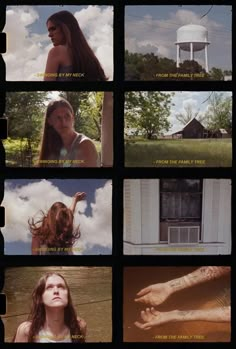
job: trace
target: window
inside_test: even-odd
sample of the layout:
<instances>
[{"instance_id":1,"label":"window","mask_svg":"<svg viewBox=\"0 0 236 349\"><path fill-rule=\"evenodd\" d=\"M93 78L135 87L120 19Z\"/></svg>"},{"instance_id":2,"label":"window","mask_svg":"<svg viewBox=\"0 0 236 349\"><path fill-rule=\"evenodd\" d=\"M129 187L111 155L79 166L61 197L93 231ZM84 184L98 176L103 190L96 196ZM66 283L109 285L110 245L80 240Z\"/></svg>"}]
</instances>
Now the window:
<instances>
[{"instance_id":1,"label":"window","mask_svg":"<svg viewBox=\"0 0 236 349\"><path fill-rule=\"evenodd\" d=\"M191 227L191 225L195 226L200 228L201 219L202 201L202 180L198 179L161 179L160 182L160 238L161 241L168 241L168 231L171 226L176 227L182 227L186 226ZM199 234L199 240L200 238L200 232ZM191 239L191 236L188 238Z\"/></svg>"}]
</instances>

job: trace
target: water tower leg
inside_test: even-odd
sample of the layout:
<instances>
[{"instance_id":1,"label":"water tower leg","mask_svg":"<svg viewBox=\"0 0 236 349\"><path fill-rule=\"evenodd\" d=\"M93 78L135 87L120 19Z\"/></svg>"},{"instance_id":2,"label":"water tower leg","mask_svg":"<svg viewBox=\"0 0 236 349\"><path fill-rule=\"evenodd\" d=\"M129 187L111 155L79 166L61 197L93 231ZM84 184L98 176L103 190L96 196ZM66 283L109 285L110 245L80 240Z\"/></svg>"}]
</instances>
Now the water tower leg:
<instances>
[{"instance_id":1,"label":"water tower leg","mask_svg":"<svg viewBox=\"0 0 236 349\"><path fill-rule=\"evenodd\" d=\"M193 44L191 41L190 46L190 59L192 62L193 58Z\"/></svg>"},{"instance_id":2,"label":"water tower leg","mask_svg":"<svg viewBox=\"0 0 236 349\"><path fill-rule=\"evenodd\" d=\"M208 61L208 47L209 46L205 45L205 69L207 73L209 72Z\"/></svg>"},{"instance_id":3,"label":"water tower leg","mask_svg":"<svg viewBox=\"0 0 236 349\"><path fill-rule=\"evenodd\" d=\"M177 61L176 65L178 69L179 68L180 58L180 48L178 44L177 44L176 48L177 46L177 56L176 63Z\"/></svg>"}]
</instances>

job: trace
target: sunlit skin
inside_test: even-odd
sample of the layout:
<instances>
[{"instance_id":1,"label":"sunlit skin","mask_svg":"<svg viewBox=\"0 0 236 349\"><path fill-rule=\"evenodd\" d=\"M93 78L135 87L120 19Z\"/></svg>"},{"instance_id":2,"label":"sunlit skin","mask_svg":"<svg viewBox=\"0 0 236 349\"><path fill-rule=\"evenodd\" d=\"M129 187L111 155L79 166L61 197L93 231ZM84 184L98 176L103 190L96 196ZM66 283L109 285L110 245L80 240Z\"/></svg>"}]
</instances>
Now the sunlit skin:
<instances>
[{"instance_id":1,"label":"sunlit skin","mask_svg":"<svg viewBox=\"0 0 236 349\"><path fill-rule=\"evenodd\" d=\"M54 274L47 279L44 292L42 295L42 301L45 307L46 317L45 326L44 324L44 329L48 334L56 337L61 335L68 331L68 329L64 322L64 310L68 303L68 291L65 284L64 280L58 275Z\"/></svg>"},{"instance_id":2,"label":"sunlit skin","mask_svg":"<svg viewBox=\"0 0 236 349\"><path fill-rule=\"evenodd\" d=\"M50 115L48 119L48 122L50 126L52 126L62 139L65 148L69 148L70 146L77 134L74 129L74 116L70 111L68 108L62 106L55 109Z\"/></svg>"},{"instance_id":3,"label":"sunlit skin","mask_svg":"<svg viewBox=\"0 0 236 349\"><path fill-rule=\"evenodd\" d=\"M186 311L176 310L165 312L160 312L156 310L152 307L153 308L145 308L147 309L141 312L140 316L143 322L143 324L136 320L135 325L142 330L149 330L154 327L159 326L165 323L172 322L182 322L197 321L220 322L230 322L231 318L231 306L220 307L211 309L189 310Z\"/></svg>"},{"instance_id":4,"label":"sunlit skin","mask_svg":"<svg viewBox=\"0 0 236 349\"><path fill-rule=\"evenodd\" d=\"M68 300L68 291L67 289L64 281L60 276L56 275L52 275L47 279L44 292L42 296L42 300L46 308L51 307L56 308L54 307L64 308L67 306Z\"/></svg>"},{"instance_id":5,"label":"sunlit skin","mask_svg":"<svg viewBox=\"0 0 236 349\"><path fill-rule=\"evenodd\" d=\"M51 40L54 47L51 48L48 54L44 77L44 81L52 81L56 80L56 75L60 66L69 66L72 64L72 60L70 52L67 45L66 38L61 28L49 20L47 23L48 35ZM53 75L50 74L55 74Z\"/></svg>"},{"instance_id":6,"label":"sunlit skin","mask_svg":"<svg viewBox=\"0 0 236 349\"><path fill-rule=\"evenodd\" d=\"M48 122L50 126L52 126L55 130L61 137L63 143L63 147L68 151L70 150L71 146L77 135L77 133L74 129L74 115L67 107L63 106L57 108L52 112L48 118ZM98 155L94 144L89 139L85 139L79 144L78 155L78 160L83 160L80 167L97 167L97 161Z\"/></svg>"},{"instance_id":7,"label":"sunlit skin","mask_svg":"<svg viewBox=\"0 0 236 349\"><path fill-rule=\"evenodd\" d=\"M153 306L157 306L161 304L174 293L182 290L222 276L230 272L230 267L216 266L203 266L191 273L179 278L168 281L168 282L151 285L141 290L137 294L138 298L135 298L135 302L149 304ZM175 310L167 312L159 312L152 307L142 311L140 315L143 323L136 321L134 325L143 330L148 330L153 327L161 325L168 322L187 321L199 321L222 322L229 322L231 315L231 306L216 308L204 310L191 310L183 311Z\"/></svg>"},{"instance_id":8,"label":"sunlit skin","mask_svg":"<svg viewBox=\"0 0 236 349\"><path fill-rule=\"evenodd\" d=\"M68 303L68 290L63 278L56 274L53 274L47 278L44 291L42 295L42 302L45 308L45 321L42 329L48 338L52 338L56 341L61 340L70 336L70 331L65 322L64 315L64 311ZM31 324L31 321L26 321L19 325L15 338L14 342L28 342L28 338ZM81 335L85 337L86 335L86 323L82 318L77 317L78 322L81 330ZM39 338L40 341L40 335Z\"/></svg>"},{"instance_id":9,"label":"sunlit skin","mask_svg":"<svg viewBox=\"0 0 236 349\"><path fill-rule=\"evenodd\" d=\"M55 25L54 23L49 20L47 23L48 35L52 42L54 46L63 45L67 44L66 43L65 37L60 27Z\"/></svg>"}]
</instances>

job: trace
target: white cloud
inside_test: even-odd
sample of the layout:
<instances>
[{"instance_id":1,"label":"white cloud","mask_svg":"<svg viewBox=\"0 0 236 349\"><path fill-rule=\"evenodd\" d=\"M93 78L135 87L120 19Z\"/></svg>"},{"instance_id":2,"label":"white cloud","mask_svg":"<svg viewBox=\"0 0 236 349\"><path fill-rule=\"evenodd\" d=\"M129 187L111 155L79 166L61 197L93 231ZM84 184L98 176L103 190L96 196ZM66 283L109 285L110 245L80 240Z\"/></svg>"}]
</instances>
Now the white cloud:
<instances>
[{"instance_id":1,"label":"white cloud","mask_svg":"<svg viewBox=\"0 0 236 349\"><path fill-rule=\"evenodd\" d=\"M100 245L111 248L112 242L111 238L112 224L112 214L111 210L112 194L112 188L111 181L108 181L103 188L97 189L95 193L95 203L91 203L92 211L92 216L88 217L84 215L77 215L75 222L76 224L80 224L81 234L81 238L77 242L75 246L79 246L83 245L84 248L90 248L94 245Z\"/></svg>"},{"instance_id":2,"label":"white cloud","mask_svg":"<svg viewBox=\"0 0 236 349\"><path fill-rule=\"evenodd\" d=\"M199 15L194 12L189 10L180 9L175 12L170 12L168 18L162 19L156 19L149 15L137 19L131 16L126 16L125 25L125 48L131 52L146 53L152 52L160 56L164 56L176 60L176 44L177 36L176 32L179 27L189 24L197 24L205 26L208 31L208 38L210 42L208 53L210 67L214 66L231 68L231 51L232 47L231 40L231 33L226 31L222 24L214 20L212 20L207 16L201 19ZM202 65L204 65L204 51L200 51L195 54L195 59ZM189 59L189 53L182 52L182 59Z\"/></svg>"},{"instance_id":3,"label":"white cloud","mask_svg":"<svg viewBox=\"0 0 236 349\"><path fill-rule=\"evenodd\" d=\"M23 6L19 7L15 7L6 11L6 25L4 30L7 34L7 53L3 56L6 64L6 80L39 80L36 75L36 73L44 72L47 51L42 48L42 44L47 40L47 35L39 35L36 37L30 33L29 26L35 22L39 17L33 7L27 6Z\"/></svg>"},{"instance_id":4,"label":"white cloud","mask_svg":"<svg viewBox=\"0 0 236 349\"><path fill-rule=\"evenodd\" d=\"M198 105L198 104L197 100L192 98L187 98L189 99L185 99L183 102L183 107L181 111L183 111L187 106L191 106L193 110L196 110Z\"/></svg>"},{"instance_id":5,"label":"white cloud","mask_svg":"<svg viewBox=\"0 0 236 349\"><path fill-rule=\"evenodd\" d=\"M3 55L6 65L6 80L11 81L42 81L45 69L48 52L52 46L50 42L45 28L45 34L40 34L32 32L30 25L34 24L37 20L40 25L40 19L37 11L37 7L27 6L11 6L6 13L6 25L4 30L7 34L7 53ZM84 33L88 41L101 63L109 79L113 80L113 12L111 6L103 9L97 6L90 6L75 13L75 17L77 18Z\"/></svg>"},{"instance_id":6,"label":"white cloud","mask_svg":"<svg viewBox=\"0 0 236 349\"><path fill-rule=\"evenodd\" d=\"M100 7L96 6L90 6L80 11L75 13L74 15L77 20L91 47L94 51L110 80L114 79L113 78L113 9L111 6L104 9Z\"/></svg>"},{"instance_id":7,"label":"white cloud","mask_svg":"<svg viewBox=\"0 0 236 349\"><path fill-rule=\"evenodd\" d=\"M69 207L72 201L71 197L67 196L48 180L41 180L41 181L14 188L7 181L5 189L4 199L2 204L5 208L6 215L5 220L5 226L2 230L6 242L20 241L27 242L31 242L31 236L28 225L28 219L34 217L38 217L40 210L47 212L54 202L60 201ZM111 181L107 181L104 187L98 188L95 193L95 203L91 203L92 213L88 218L84 213L88 204L85 200L78 202L76 208L74 216L74 222L75 226L80 225L82 236L77 242L75 246L81 247L81 251L94 245L98 245L111 248L112 244L112 229L111 225L112 205L111 197L112 193L112 188Z\"/></svg>"}]
</instances>

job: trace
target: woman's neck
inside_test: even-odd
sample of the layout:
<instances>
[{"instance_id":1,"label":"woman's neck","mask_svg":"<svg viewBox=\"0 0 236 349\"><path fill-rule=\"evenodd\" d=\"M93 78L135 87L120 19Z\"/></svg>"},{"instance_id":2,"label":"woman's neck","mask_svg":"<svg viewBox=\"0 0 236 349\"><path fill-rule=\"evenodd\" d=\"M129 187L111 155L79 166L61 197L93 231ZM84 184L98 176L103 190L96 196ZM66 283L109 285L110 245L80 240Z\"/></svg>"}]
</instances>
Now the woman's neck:
<instances>
[{"instance_id":1,"label":"woman's neck","mask_svg":"<svg viewBox=\"0 0 236 349\"><path fill-rule=\"evenodd\" d=\"M47 308L45 309L46 313L46 317L45 322L43 327L45 331L49 332L51 334L56 337L61 336L68 330L67 326L65 325L64 318L64 308L62 309L51 309Z\"/></svg>"}]
</instances>

